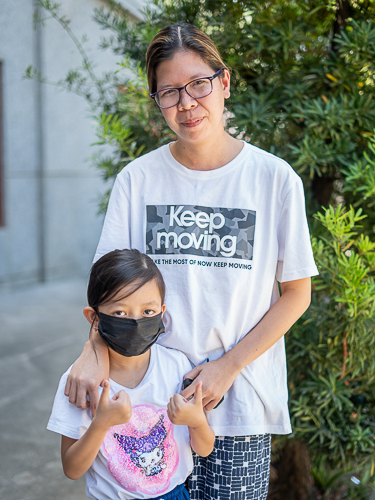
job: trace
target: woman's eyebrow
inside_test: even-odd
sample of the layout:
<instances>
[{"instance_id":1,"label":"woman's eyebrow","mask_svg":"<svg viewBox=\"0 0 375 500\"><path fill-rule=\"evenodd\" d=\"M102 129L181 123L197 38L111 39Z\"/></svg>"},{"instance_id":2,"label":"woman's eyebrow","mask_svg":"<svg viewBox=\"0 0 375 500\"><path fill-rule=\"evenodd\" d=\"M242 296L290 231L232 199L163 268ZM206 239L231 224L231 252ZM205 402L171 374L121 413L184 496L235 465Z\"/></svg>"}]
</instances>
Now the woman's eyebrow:
<instances>
[{"instance_id":1,"label":"woman's eyebrow","mask_svg":"<svg viewBox=\"0 0 375 500\"><path fill-rule=\"evenodd\" d=\"M161 90L165 88L178 88L179 86L171 84L165 84L161 86L159 90ZM200 74L196 74L191 77L187 83L191 82L192 80L200 78L205 78ZM209 76L211 76L210 74Z\"/></svg>"}]
</instances>

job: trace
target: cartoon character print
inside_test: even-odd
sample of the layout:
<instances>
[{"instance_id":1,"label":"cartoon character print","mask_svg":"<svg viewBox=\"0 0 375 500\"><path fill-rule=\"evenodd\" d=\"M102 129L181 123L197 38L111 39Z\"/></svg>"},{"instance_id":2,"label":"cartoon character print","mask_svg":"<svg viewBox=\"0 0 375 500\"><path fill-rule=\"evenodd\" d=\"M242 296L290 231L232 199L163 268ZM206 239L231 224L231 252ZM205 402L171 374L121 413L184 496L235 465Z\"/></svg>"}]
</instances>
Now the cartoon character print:
<instances>
[{"instance_id":1,"label":"cartoon character print","mask_svg":"<svg viewBox=\"0 0 375 500\"><path fill-rule=\"evenodd\" d=\"M140 438L135 438L131 436L126 436L115 433L114 435L125 452L129 454L131 459L135 464L138 467L148 476L155 475L167 467L163 460L164 456L164 441L167 435L167 433L163 424L164 415L160 415L158 422L152 429L148 435Z\"/></svg>"},{"instance_id":2,"label":"cartoon character print","mask_svg":"<svg viewBox=\"0 0 375 500\"><path fill-rule=\"evenodd\" d=\"M132 491L137 491L157 497L169 488L170 481L177 467L179 459L177 446L173 436L173 425L168 418L166 409L157 410L149 405L139 405L133 407L132 417L128 423L111 427L107 433L103 443L103 448L104 455L107 459L107 468L110 473L125 490Z\"/></svg>"}]
</instances>

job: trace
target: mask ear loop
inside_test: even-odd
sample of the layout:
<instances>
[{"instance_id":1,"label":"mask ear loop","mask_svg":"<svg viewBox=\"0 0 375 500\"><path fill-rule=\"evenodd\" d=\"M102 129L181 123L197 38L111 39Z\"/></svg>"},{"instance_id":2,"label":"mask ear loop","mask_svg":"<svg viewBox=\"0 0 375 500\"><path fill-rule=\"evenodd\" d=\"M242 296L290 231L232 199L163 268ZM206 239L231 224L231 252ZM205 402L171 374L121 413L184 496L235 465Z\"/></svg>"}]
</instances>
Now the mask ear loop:
<instances>
[{"instance_id":1,"label":"mask ear loop","mask_svg":"<svg viewBox=\"0 0 375 500\"><path fill-rule=\"evenodd\" d=\"M96 331L98 331L98 325L100 320L99 315L98 309L96 305L94 308L93 306L94 312L95 310L96 315L93 320L91 324L90 332L90 334L92 329ZM95 324L96 320L97 322L95 326Z\"/></svg>"}]
</instances>

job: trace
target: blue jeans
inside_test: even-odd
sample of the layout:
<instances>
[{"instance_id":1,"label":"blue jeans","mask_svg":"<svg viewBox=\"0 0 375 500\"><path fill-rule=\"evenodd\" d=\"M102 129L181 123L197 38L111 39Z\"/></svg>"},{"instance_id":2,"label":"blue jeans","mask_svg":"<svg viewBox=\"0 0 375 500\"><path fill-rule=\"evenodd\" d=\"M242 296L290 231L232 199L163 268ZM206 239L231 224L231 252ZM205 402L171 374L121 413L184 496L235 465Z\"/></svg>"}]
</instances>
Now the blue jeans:
<instances>
[{"instance_id":1,"label":"blue jeans","mask_svg":"<svg viewBox=\"0 0 375 500\"><path fill-rule=\"evenodd\" d=\"M156 497L153 499L147 499L150 500L190 500L190 498L187 490L185 487L184 483L182 483L174 488L173 490L163 495Z\"/></svg>"}]
</instances>

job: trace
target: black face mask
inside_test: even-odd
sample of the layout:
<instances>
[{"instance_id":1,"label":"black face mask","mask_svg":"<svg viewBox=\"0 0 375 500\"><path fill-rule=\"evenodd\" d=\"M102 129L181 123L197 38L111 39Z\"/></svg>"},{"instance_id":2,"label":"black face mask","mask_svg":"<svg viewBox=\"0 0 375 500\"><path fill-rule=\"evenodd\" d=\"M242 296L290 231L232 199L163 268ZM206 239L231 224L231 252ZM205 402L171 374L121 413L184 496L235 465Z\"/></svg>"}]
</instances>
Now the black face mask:
<instances>
[{"instance_id":1,"label":"black face mask","mask_svg":"<svg viewBox=\"0 0 375 500\"><path fill-rule=\"evenodd\" d=\"M163 333L165 330L161 317L161 313L155 316L141 318L137 320L128 318L115 317L101 313L99 313L99 322L98 329L102 338L107 345L116 352L124 356L130 357L140 355L146 352L156 341L161 333Z\"/></svg>"}]
</instances>

